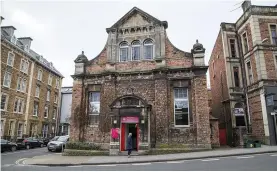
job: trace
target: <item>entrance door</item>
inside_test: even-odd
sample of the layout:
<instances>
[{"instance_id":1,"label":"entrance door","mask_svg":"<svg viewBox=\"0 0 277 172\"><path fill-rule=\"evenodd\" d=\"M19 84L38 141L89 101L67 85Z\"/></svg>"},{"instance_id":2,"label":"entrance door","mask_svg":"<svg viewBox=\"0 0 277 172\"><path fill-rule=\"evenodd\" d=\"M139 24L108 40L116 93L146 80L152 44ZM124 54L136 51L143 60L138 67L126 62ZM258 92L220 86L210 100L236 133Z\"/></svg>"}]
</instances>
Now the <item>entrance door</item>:
<instances>
[{"instance_id":1,"label":"entrance door","mask_svg":"<svg viewBox=\"0 0 277 172\"><path fill-rule=\"evenodd\" d=\"M137 145L138 139L137 135L138 137L137 131L136 124L128 124L128 134L131 133L132 133L132 146L133 150L137 150Z\"/></svg>"}]
</instances>

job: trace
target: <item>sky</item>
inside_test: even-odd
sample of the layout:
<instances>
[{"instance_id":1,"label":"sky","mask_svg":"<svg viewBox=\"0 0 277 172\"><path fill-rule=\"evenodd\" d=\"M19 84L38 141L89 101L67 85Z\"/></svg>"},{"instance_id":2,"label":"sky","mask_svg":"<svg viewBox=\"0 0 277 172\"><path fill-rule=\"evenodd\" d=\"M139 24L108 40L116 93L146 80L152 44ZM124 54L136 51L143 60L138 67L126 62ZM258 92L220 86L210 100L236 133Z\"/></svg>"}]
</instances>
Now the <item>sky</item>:
<instances>
[{"instance_id":1,"label":"sky","mask_svg":"<svg viewBox=\"0 0 277 172\"><path fill-rule=\"evenodd\" d=\"M89 60L94 58L101 52L104 47L108 37L106 32L106 28L110 27L135 6L162 21L166 20L168 24L167 34L171 42L178 48L187 52L190 52L194 43L198 40L206 48L205 59L207 65L219 30L220 22L235 22L242 14L242 9L239 7L243 0L220 0L213 0L209 1L199 0L123 0L70 0L43 0L28 1L18 0L3 0L0 2L1 8L1 15L6 19L2 22L2 26L13 26L17 29L15 32L15 37L31 37L33 40L31 44L32 49L54 64L55 68L59 70L64 76L63 82L62 86L73 86L73 80L70 75L74 74L74 61L79 54L83 51ZM272 0L264 0L260 1L252 0L252 5L276 5L277 2Z\"/></svg>"}]
</instances>

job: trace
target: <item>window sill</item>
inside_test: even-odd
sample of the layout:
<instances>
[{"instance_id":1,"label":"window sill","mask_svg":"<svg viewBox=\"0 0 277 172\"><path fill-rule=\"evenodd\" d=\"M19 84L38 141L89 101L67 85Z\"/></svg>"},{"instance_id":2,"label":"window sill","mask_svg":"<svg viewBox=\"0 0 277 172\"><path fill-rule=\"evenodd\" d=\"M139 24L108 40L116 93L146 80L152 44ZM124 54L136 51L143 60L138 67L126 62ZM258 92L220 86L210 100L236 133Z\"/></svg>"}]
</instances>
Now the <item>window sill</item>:
<instances>
[{"instance_id":1,"label":"window sill","mask_svg":"<svg viewBox=\"0 0 277 172\"><path fill-rule=\"evenodd\" d=\"M31 115L34 117L38 117L38 115Z\"/></svg>"},{"instance_id":2,"label":"window sill","mask_svg":"<svg viewBox=\"0 0 277 172\"><path fill-rule=\"evenodd\" d=\"M174 125L174 128L189 128L191 126L189 125Z\"/></svg>"},{"instance_id":3,"label":"window sill","mask_svg":"<svg viewBox=\"0 0 277 172\"><path fill-rule=\"evenodd\" d=\"M10 89L10 86L3 85L4 88L6 88Z\"/></svg>"},{"instance_id":4,"label":"window sill","mask_svg":"<svg viewBox=\"0 0 277 172\"><path fill-rule=\"evenodd\" d=\"M44 119L48 119L48 117L44 117Z\"/></svg>"}]
</instances>

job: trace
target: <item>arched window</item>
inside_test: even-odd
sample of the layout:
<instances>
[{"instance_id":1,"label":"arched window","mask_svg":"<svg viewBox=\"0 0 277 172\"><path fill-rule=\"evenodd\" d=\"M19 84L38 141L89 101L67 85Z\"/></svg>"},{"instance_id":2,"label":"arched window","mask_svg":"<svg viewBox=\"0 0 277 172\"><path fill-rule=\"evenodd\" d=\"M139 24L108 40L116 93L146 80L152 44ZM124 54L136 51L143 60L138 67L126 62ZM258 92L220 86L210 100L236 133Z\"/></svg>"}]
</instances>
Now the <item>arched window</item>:
<instances>
[{"instance_id":1,"label":"arched window","mask_svg":"<svg viewBox=\"0 0 277 172\"><path fill-rule=\"evenodd\" d=\"M132 60L140 60L140 46L141 46L139 41L134 41L132 44Z\"/></svg>"},{"instance_id":2,"label":"arched window","mask_svg":"<svg viewBox=\"0 0 277 172\"><path fill-rule=\"evenodd\" d=\"M144 59L153 59L153 41L150 39L148 39L144 41Z\"/></svg>"},{"instance_id":3,"label":"arched window","mask_svg":"<svg viewBox=\"0 0 277 172\"><path fill-rule=\"evenodd\" d=\"M120 61L122 62L123 61L127 61L128 59L128 43L126 42L122 42L120 45Z\"/></svg>"}]
</instances>

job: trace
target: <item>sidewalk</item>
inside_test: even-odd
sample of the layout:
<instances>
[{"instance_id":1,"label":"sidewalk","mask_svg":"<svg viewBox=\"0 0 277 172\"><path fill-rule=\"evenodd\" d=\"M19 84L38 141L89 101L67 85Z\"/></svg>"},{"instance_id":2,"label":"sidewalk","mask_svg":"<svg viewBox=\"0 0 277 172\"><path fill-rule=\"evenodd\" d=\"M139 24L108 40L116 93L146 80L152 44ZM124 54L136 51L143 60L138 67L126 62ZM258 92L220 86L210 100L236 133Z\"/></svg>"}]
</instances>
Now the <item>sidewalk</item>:
<instances>
[{"instance_id":1,"label":"sidewalk","mask_svg":"<svg viewBox=\"0 0 277 172\"><path fill-rule=\"evenodd\" d=\"M125 156L93 156L95 157L87 156L63 156L60 154L54 154L39 156L34 157L23 161L24 164L35 165L60 166L83 165L92 165L115 164L139 163L152 162L172 161L183 160L198 159L218 157L233 156L246 155L253 154L266 153L270 153L277 152L277 146L270 146L262 145L262 148L243 148L221 149L208 151L173 154L157 155L135 156L128 158Z\"/></svg>"}]
</instances>

